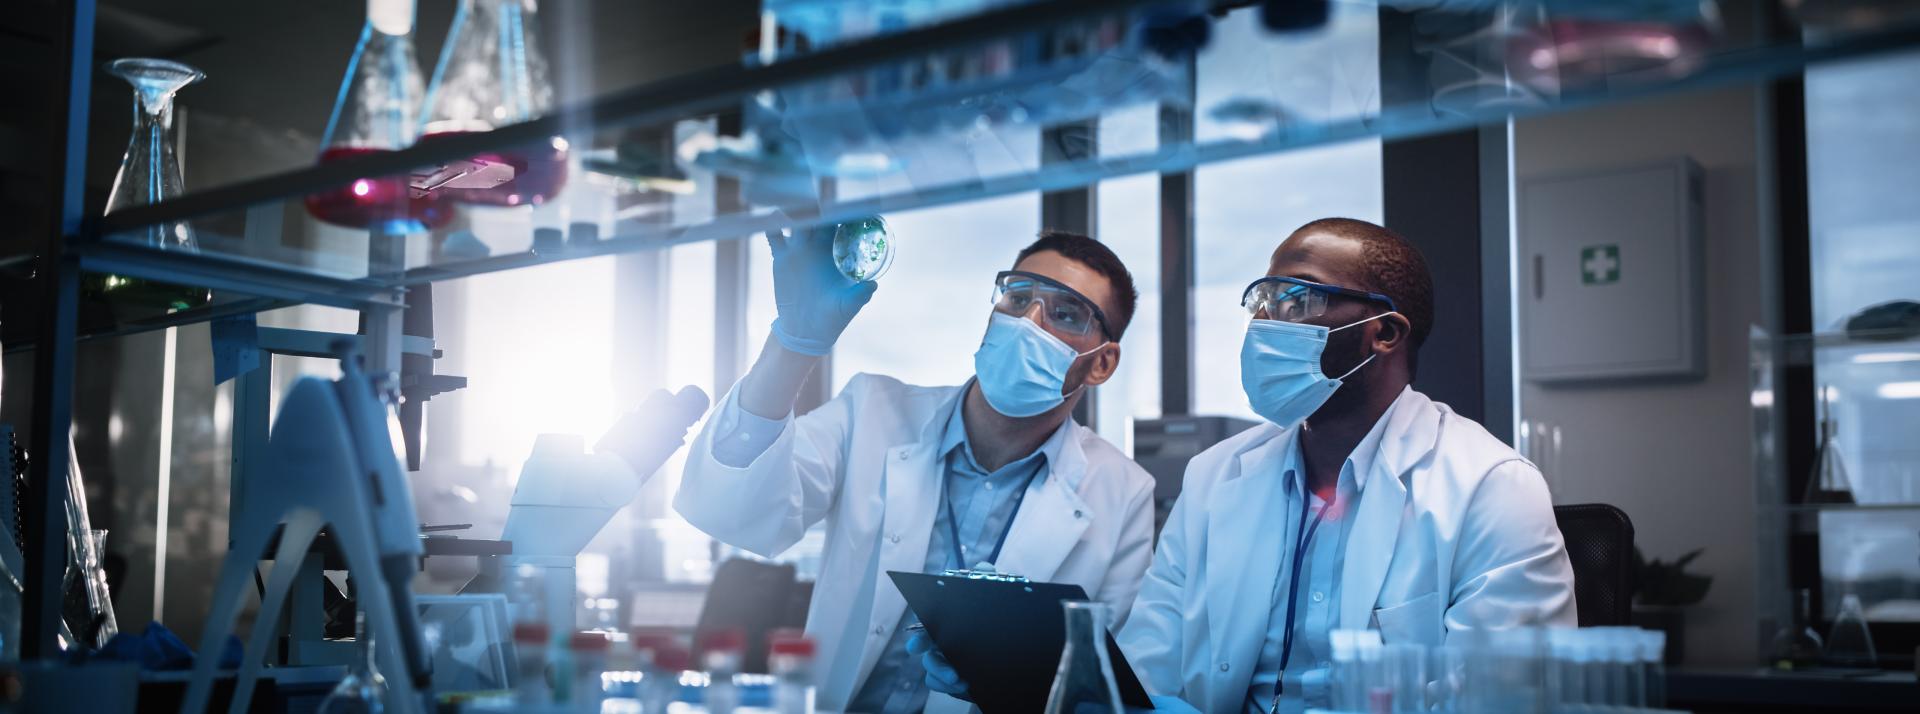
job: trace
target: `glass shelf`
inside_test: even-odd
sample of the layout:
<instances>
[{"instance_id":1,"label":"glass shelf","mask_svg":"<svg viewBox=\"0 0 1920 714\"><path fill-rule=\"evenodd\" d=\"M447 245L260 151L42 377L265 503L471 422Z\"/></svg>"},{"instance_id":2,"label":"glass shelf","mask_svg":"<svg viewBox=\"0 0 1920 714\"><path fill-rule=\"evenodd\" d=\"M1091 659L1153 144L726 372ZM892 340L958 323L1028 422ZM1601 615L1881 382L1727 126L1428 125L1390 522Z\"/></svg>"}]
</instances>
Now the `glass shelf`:
<instances>
[{"instance_id":1,"label":"glass shelf","mask_svg":"<svg viewBox=\"0 0 1920 714\"><path fill-rule=\"evenodd\" d=\"M820 1L767 2L769 23L785 11L793 29L822 37L812 44L784 34L776 61L743 63L616 92L523 124L425 141L404 151L355 157L108 215L74 246L90 269L203 284L260 296L346 305L391 298L393 288L551 262L644 250L1029 191L1068 189L1129 173L1182 171L1214 162L1374 136L1408 137L1691 88L1760 81L1796 73L1810 65L1920 45L1920 3L1842 3L1879 12L1804 16L1783 41L1750 30L1777 7L1769 2L1496 3L1374 2L1334 2L1324 22L1304 30L1270 31L1260 23L1258 4L1209 19L1215 35L1231 30L1255 37L1256 51L1228 57L1219 41L1189 56L1172 27L1195 18L1143 0L946 3L986 9L918 15L849 40L846 19L823 15ZM425 177L477 155L551 151L563 145L572 156L566 189L542 206L463 206L425 192L384 207L440 226L394 236L315 221L308 206L382 193L370 189ZM140 245L146 226L190 221L201 247L192 255ZM1130 110L1155 106L1158 120L1097 126ZM1406 13L1391 33L1380 30L1382 12Z\"/></svg>"}]
</instances>

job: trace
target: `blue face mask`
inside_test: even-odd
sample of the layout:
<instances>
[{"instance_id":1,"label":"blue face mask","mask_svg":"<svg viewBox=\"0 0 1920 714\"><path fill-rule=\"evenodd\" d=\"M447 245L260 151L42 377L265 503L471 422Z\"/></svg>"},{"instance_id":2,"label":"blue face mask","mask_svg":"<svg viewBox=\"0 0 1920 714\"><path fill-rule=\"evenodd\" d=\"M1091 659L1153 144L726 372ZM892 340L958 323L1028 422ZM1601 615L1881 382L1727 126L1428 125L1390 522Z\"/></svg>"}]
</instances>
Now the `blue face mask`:
<instances>
[{"instance_id":1,"label":"blue face mask","mask_svg":"<svg viewBox=\"0 0 1920 714\"><path fill-rule=\"evenodd\" d=\"M1339 378L1328 378L1322 373L1321 359L1329 334L1392 314L1384 313L1337 328L1255 318L1248 326L1241 354L1242 385L1252 408L1259 415L1284 429L1295 427L1320 408L1342 384L1342 380L1368 364L1376 355L1372 355Z\"/></svg>"},{"instance_id":2,"label":"blue face mask","mask_svg":"<svg viewBox=\"0 0 1920 714\"><path fill-rule=\"evenodd\" d=\"M1055 408L1065 401L1064 386L1067 373L1077 359L1100 348L1080 353L1029 319L994 312L982 343L975 355L976 376L983 396L995 410L1009 417L1031 417Z\"/></svg>"}]
</instances>

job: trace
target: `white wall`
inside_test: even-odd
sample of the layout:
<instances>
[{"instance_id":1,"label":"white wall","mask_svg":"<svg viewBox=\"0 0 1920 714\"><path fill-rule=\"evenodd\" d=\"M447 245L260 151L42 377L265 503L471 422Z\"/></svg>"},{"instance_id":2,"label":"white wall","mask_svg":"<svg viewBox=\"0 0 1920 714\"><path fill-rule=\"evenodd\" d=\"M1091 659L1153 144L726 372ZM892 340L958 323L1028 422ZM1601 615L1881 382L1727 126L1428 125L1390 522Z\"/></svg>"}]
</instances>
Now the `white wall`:
<instances>
[{"instance_id":1,"label":"white wall","mask_svg":"<svg viewBox=\"0 0 1920 714\"><path fill-rule=\"evenodd\" d=\"M1556 504L1607 502L1624 509L1634 521L1638 544L1649 558L1670 559L1695 548L1706 548L1694 568L1715 578L1705 602L1687 611L1686 660L1695 665L1744 665L1756 661L1760 645L1755 623L1754 563L1756 546L1748 356L1748 326L1773 322L1765 291L1773 244L1764 211L1774 210L1762 197L1763 94L1751 86L1663 98L1517 122L1514 141L1515 179L1634 165L1677 156L1689 156L1704 169L1707 375L1703 381L1548 387L1522 383L1521 418L1563 426L1564 442L1558 473L1551 474Z\"/></svg>"}]
</instances>

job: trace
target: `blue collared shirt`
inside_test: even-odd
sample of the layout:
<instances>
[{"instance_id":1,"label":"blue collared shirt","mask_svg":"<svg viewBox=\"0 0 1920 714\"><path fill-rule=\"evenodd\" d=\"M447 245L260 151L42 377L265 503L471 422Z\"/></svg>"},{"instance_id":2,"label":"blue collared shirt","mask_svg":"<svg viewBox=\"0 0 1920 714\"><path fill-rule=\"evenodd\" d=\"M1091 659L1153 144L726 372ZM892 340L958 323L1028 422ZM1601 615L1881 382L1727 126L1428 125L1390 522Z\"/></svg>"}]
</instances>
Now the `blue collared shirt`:
<instances>
[{"instance_id":1,"label":"blue collared shirt","mask_svg":"<svg viewBox=\"0 0 1920 714\"><path fill-rule=\"evenodd\" d=\"M963 388L943 431L939 449L944 469L943 503L937 508L923 570L934 574L946 569L972 567L987 559L1011 525L1022 490L1036 487L1056 462L1074 423L1065 421L1035 452L989 473L975 459L964 421L964 402L971 383ZM907 628L913 619L910 611L903 615L881 656L848 707L848 711L887 714L922 711L928 698L920 659L906 652ZM951 532L957 530L965 561L954 562ZM949 503L958 528L950 530L948 518Z\"/></svg>"},{"instance_id":2,"label":"blue collared shirt","mask_svg":"<svg viewBox=\"0 0 1920 714\"><path fill-rule=\"evenodd\" d=\"M1247 714L1266 714L1273 703L1276 679L1284 678L1285 694L1279 704L1283 714L1331 707L1328 677L1331 671L1330 631L1338 626L1340 585L1346 544L1368 471L1376 459L1382 434L1394 411L1390 406L1344 462L1338 476L1332 505L1307 489L1298 428L1292 432L1283 471L1283 555L1271 598L1267 633L1250 683L1246 705ZM1292 648L1285 673L1280 670L1296 533L1300 533L1303 498L1307 500L1306 523L1326 512L1307 549L1297 590Z\"/></svg>"}]
</instances>

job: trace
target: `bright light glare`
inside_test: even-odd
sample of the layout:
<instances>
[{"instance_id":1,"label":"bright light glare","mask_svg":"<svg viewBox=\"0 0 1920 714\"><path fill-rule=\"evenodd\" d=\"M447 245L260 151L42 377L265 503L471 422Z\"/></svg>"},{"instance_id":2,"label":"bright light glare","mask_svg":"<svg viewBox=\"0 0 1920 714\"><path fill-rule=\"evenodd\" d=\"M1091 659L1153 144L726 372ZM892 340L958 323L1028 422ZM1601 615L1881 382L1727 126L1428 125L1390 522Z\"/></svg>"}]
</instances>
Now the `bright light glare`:
<instances>
[{"instance_id":1,"label":"bright light glare","mask_svg":"<svg viewBox=\"0 0 1920 714\"><path fill-rule=\"evenodd\" d=\"M366 197L371 191L371 185L366 179L356 180L352 186L352 190L355 196Z\"/></svg>"},{"instance_id":2,"label":"bright light glare","mask_svg":"<svg viewBox=\"0 0 1920 714\"><path fill-rule=\"evenodd\" d=\"M1892 382L1881 385L1877 390L1878 396L1883 399L1920 399L1920 381L1908 381L1904 382Z\"/></svg>"},{"instance_id":3,"label":"bright light glare","mask_svg":"<svg viewBox=\"0 0 1920 714\"><path fill-rule=\"evenodd\" d=\"M1879 364L1920 361L1920 353L1912 352L1874 352L1855 355L1851 361L1856 364Z\"/></svg>"},{"instance_id":4,"label":"bright light glare","mask_svg":"<svg viewBox=\"0 0 1920 714\"><path fill-rule=\"evenodd\" d=\"M469 377L461 459L470 464L516 465L528 457L535 436L544 433L578 434L590 445L610 427L617 413L612 386L612 360L614 325L613 263L607 259L564 263L475 277L466 282L465 376Z\"/></svg>"}]
</instances>

